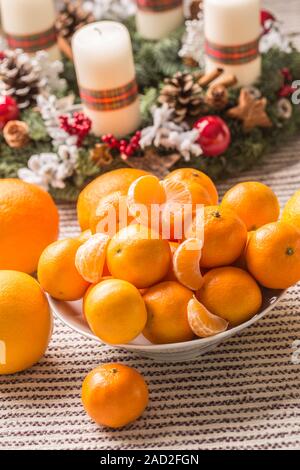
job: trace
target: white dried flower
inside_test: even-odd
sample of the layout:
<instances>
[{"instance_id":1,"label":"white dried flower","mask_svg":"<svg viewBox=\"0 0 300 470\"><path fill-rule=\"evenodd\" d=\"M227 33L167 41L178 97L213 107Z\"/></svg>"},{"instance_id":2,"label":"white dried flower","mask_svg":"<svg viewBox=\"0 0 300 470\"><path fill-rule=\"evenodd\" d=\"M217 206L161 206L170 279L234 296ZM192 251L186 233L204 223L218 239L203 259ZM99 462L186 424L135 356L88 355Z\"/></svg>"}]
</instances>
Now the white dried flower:
<instances>
[{"instance_id":1,"label":"white dried flower","mask_svg":"<svg viewBox=\"0 0 300 470\"><path fill-rule=\"evenodd\" d=\"M166 103L161 107L155 107L152 109L153 121L153 125L143 129L141 134L140 145L143 148L153 145L156 147L162 147L168 150L177 150L186 161L190 161L191 155L199 156L203 153L201 148L197 142L199 135L199 133L197 129L190 130L187 123L177 124L172 121L173 110L170 109Z\"/></svg>"},{"instance_id":2,"label":"white dried flower","mask_svg":"<svg viewBox=\"0 0 300 470\"><path fill-rule=\"evenodd\" d=\"M291 52L291 47L288 39L283 36L277 23L273 23L273 27L271 28L269 32L263 35L260 40L259 47L260 53L266 53L272 48L277 48L287 53Z\"/></svg>"},{"instance_id":3,"label":"white dried flower","mask_svg":"<svg viewBox=\"0 0 300 470\"><path fill-rule=\"evenodd\" d=\"M88 12L93 14L96 20L106 19L111 20L115 20L124 21L129 17L135 15L136 11L136 2L133 0L95 0L91 1L85 1L83 4L83 9Z\"/></svg>"},{"instance_id":4,"label":"white dried flower","mask_svg":"<svg viewBox=\"0 0 300 470\"><path fill-rule=\"evenodd\" d=\"M204 68L204 44L205 40L204 31L204 22L203 13L199 12L198 19L190 20L186 20L186 31L183 37L182 46L179 52L179 57L192 59L198 64L200 68Z\"/></svg>"},{"instance_id":5,"label":"white dried flower","mask_svg":"<svg viewBox=\"0 0 300 470\"><path fill-rule=\"evenodd\" d=\"M38 155L34 155L30 157L27 168L21 168L18 172L18 177L27 182L35 184L48 191L50 187L61 189L65 188L65 180L73 175L77 165L78 157L78 148L75 146L70 146L64 145L59 147L57 154L55 153L43 153Z\"/></svg>"},{"instance_id":6,"label":"white dried flower","mask_svg":"<svg viewBox=\"0 0 300 470\"><path fill-rule=\"evenodd\" d=\"M68 112L74 101L74 97L71 95L65 98L58 99L53 94L48 97L40 95L37 99L37 104L49 135L52 140L52 145L56 148L65 143L68 145L74 145L77 141L77 136L70 136L65 130L61 129L60 125L59 116Z\"/></svg>"},{"instance_id":7,"label":"white dried flower","mask_svg":"<svg viewBox=\"0 0 300 470\"><path fill-rule=\"evenodd\" d=\"M33 56L32 61L33 65L40 71L40 75L44 92L48 94L54 93L61 92L65 90L67 85L66 80L61 78L60 75L64 72L64 67L62 62L58 60L56 61L52 61L49 59L49 55L47 51L39 51Z\"/></svg>"}]
</instances>

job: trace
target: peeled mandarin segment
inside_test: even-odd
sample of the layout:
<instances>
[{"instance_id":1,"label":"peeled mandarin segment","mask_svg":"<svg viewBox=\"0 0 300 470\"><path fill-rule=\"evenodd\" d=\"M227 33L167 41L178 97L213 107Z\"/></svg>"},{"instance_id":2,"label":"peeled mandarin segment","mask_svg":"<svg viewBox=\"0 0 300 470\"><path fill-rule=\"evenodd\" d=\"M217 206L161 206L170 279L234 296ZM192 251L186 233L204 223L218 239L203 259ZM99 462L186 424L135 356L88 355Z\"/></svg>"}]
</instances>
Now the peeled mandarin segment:
<instances>
[{"instance_id":1,"label":"peeled mandarin segment","mask_svg":"<svg viewBox=\"0 0 300 470\"><path fill-rule=\"evenodd\" d=\"M194 297L194 298L189 301L188 306L188 321L190 326L192 330L198 337L203 338L210 337L218 334L227 330L229 324L226 320L211 313Z\"/></svg>"},{"instance_id":2,"label":"peeled mandarin segment","mask_svg":"<svg viewBox=\"0 0 300 470\"><path fill-rule=\"evenodd\" d=\"M189 223L188 215L192 221L192 196L186 184L180 181L166 180L161 182L161 184L165 191L166 195L166 201L161 208L161 215L162 227L166 229L170 226L173 237L180 239L183 238L185 220L188 225Z\"/></svg>"},{"instance_id":3,"label":"peeled mandarin segment","mask_svg":"<svg viewBox=\"0 0 300 470\"><path fill-rule=\"evenodd\" d=\"M174 203L183 205L184 204L192 204L192 197L190 192L185 184L179 181L165 180L160 182L161 185L165 192L166 196L166 204L172 204Z\"/></svg>"},{"instance_id":4,"label":"peeled mandarin segment","mask_svg":"<svg viewBox=\"0 0 300 470\"><path fill-rule=\"evenodd\" d=\"M133 219L128 215L127 204L127 197L122 191L117 191L101 199L96 210L95 215L90 221L91 229L96 233L103 233L108 234L111 238L118 231L122 228L128 225L128 223Z\"/></svg>"},{"instance_id":5,"label":"peeled mandarin segment","mask_svg":"<svg viewBox=\"0 0 300 470\"><path fill-rule=\"evenodd\" d=\"M176 277L179 282L188 288L195 291L201 288L203 282L203 278L200 269L200 263L202 248L202 241L198 239L194 238L190 238L181 244L174 254L173 260L174 272Z\"/></svg>"},{"instance_id":6,"label":"peeled mandarin segment","mask_svg":"<svg viewBox=\"0 0 300 470\"><path fill-rule=\"evenodd\" d=\"M127 202L128 208L130 213L135 217L139 211L139 206L142 205L146 207L150 215L151 207L153 204L159 205L163 204L166 200L166 195L164 190L160 183L159 179L152 175L147 175L139 178L134 182L133 182L128 191Z\"/></svg>"},{"instance_id":7,"label":"peeled mandarin segment","mask_svg":"<svg viewBox=\"0 0 300 470\"><path fill-rule=\"evenodd\" d=\"M87 230L86 230L80 234L77 238L80 242L85 243L92 235L92 233L90 229L89 229Z\"/></svg>"},{"instance_id":8,"label":"peeled mandarin segment","mask_svg":"<svg viewBox=\"0 0 300 470\"><path fill-rule=\"evenodd\" d=\"M107 247L109 241L109 237L104 234L101 233L94 235L79 248L76 255L75 262L76 267L78 271L81 275L87 282L94 283L98 283L102 279Z\"/></svg>"}]
</instances>

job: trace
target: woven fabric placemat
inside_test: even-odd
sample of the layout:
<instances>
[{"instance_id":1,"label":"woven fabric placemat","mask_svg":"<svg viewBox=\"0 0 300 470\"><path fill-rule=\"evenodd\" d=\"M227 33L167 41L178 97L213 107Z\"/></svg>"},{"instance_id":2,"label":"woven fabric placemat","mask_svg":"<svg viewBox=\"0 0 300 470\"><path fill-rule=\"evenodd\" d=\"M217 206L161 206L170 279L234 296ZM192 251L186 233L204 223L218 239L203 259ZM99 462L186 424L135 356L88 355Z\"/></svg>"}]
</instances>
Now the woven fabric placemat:
<instances>
[{"instance_id":1,"label":"woven fabric placemat","mask_svg":"<svg viewBox=\"0 0 300 470\"><path fill-rule=\"evenodd\" d=\"M129 353L102 346L75 333L57 321L50 346L44 359L32 369L14 376L0 377L0 449L245 449L300 448L300 364L296 364L297 355L293 349L294 342L300 339L300 292L298 287L292 287L282 302L261 321L195 362L174 364L157 364ZM117 361L136 367L145 377L150 387L151 400L149 408L141 419L123 430L112 431L97 427L87 416L83 410L80 399L81 384L86 374L99 363ZM219 186L221 194L230 186L242 180L258 180L268 184L277 192L282 206L296 189L300 189L300 164L299 141L294 141L288 146L267 159L265 165ZM78 233L74 206L61 205L61 237L69 237Z\"/></svg>"}]
</instances>

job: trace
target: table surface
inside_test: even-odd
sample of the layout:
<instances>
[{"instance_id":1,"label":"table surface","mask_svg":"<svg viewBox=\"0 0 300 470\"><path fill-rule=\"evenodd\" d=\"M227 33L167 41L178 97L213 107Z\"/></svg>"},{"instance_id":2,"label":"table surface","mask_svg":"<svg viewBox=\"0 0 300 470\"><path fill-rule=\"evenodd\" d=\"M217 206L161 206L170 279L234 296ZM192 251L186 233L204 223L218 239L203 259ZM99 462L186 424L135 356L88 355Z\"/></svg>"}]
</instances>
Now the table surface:
<instances>
[{"instance_id":1,"label":"table surface","mask_svg":"<svg viewBox=\"0 0 300 470\"><path fill-rule=\"evenodd\" d=\"M244 449L300 449L300 359L298 365L294 348L300 339L300 287L292 287L286 297L267 317L244 332L195 362L176 364L157 364L129 353L118 351L83 338L56 321L53 337L45 358L32 369L14 376L0 378L0 449L7 449ZM100 428L91 422L83 410L80 400L80 393L82 381L88 372L100 363L113 361L122 362L135 367L145 376L150 388L151 400L149 408L141 419L123 430L112 431ZM221 194L230 186L242 180L253 179L269 184L277 193L282 206L296 189L300 189L300 138L295 140L267 157L262 166L219 185ZM300 47L299 21L300 15L300 0L268 0L263 5L271 9L283 23L284 29ZM75 210L73 205L61 205L61 237L72 236L78 233Z\"/></svg>"}]
</instances>

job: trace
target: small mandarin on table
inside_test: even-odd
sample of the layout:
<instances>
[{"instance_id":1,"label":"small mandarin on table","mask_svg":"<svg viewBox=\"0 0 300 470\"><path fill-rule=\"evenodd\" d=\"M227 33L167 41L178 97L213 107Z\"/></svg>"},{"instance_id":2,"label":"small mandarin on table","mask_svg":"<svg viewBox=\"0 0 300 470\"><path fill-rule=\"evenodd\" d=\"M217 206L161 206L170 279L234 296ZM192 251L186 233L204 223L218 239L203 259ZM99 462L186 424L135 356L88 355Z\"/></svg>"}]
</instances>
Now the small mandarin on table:
<instances>
[{"instance_id":1,"label":"small mandarin on table","mask_svg":"<svg viewBox=\"0 0 300 470\"><path fill-rule=\"evenodd\" d=\"M136 420L141 416L148 405L149 395L147 384L139 372L132 368L121 364L112 363L101 365L89 373L84 380L82 388L82 399L83 405L87 413L97 424L112 428L120 428L125 426Z\"/></svg>"}]
</instances>

